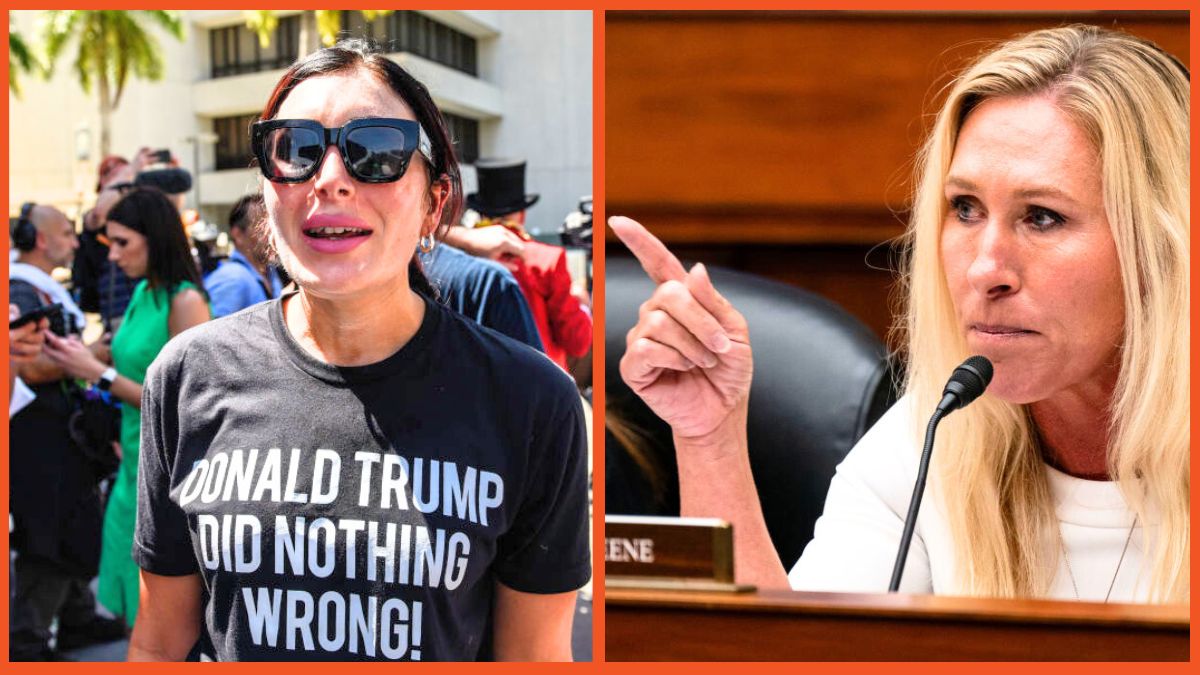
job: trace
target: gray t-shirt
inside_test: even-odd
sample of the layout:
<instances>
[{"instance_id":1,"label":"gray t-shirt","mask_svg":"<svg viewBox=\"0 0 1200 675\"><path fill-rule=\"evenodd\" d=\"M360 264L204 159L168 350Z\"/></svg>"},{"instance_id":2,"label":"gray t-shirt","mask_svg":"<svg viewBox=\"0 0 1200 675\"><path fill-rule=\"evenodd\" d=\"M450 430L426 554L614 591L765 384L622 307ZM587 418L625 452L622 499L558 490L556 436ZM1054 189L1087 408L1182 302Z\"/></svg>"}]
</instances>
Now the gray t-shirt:
<instances>
[{"instance_id":1,"label":"gray t-shirt","mask_svg":"<svg viewBox=\"0 0 1200 675\"><path fill-rule=\"evenodd\" d=\"M491 657L491 608L495 581L523 592L556 593L578 589L590 576L587 531L586 441L580 401L570 378L540 353L429 302L419 331L402 349L382 362L362 367L333 367L308 355L285 329L280 300L273 300L185 332L167 344L145 380L135 560L144 570L161 575L201 574L205 591L202 644L217 660L468 660Z\"/></svg>"}]
</instances>

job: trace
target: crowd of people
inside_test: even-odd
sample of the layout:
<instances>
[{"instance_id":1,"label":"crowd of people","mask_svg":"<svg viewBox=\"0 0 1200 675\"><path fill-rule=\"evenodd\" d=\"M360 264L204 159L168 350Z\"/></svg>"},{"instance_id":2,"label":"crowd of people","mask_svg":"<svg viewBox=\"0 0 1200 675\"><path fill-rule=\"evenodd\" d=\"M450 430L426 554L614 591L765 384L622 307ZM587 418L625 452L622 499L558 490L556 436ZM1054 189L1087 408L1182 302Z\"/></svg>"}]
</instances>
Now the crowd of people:
<instances>
[{"instance_id":1,"label":"crowd of people","mask_svg":"<svg viewBox=\"0 0 1200 675\"><path fill-rule=\"evenodd\" d=\"M564 616L569 636L574 591L588 579L586 484L580 397L562 371L590 349L591 322L587 291L567 274L564 249L535 242L520 225L537 196L524 195L524 162L502 161L499 174L480 161L478 191L466 197L484 226L460 226L463 199L452 142L424 87L359 43L320 51L289 69L263 114L267 127L286 115L316 124L338 124L367 112L404 132L419 124L422 145L402 148L408 170L380 177L387 165L350 164L345 145L332 144L303 179L277 174L280 148L268 145L293 129L285 119L256 144L264 189L239 199L227 217L231 253L211 265L205 245L187 236L196 214L182 209L192 178L167 152L141 149L131 161L112 155L99 164L94 206L83 215L80 229L55 205L26 203L11 231L10 338L11 539L14 558L10 660L67 660L64 650L132 635L130 659L315 657L277 654L236 630L232 612L254 612L195 551L197 519L178 492L190 468L233 449L301 443L247 436L274 429L283 435L302 419L317 437L341 428L345 435L310 439L312 448L337 446L336 437L358 439L340 463L348 467L371 444L412 464L445 447L468 477L494 475L509 499L480 505L500 508L493 530L474 528L459 554L472 553L486 563L467 568L471 593L426 589L410 600L412 611L452 633L426 639L424 659L494 656L562 657ZM327 110L320 89L334 82L362 89L368 110ZM530 384L524 411L519 396L484 415L499 376ZM295 392L305 390L316 400L342 392L350 397L324 409L294 408ZM353 252L355 237L314 231L349 224L375 236L373 244ZM373 583L326 584L382 599L391 593ZM383 388L399 399L384 408L354 400ZM475 423L473 439L442 418L462 412ZM404 380L435 362L441 367L440 382ZM290 358L300 366L292 383L278 383L279 363ZM94 341L83 341L90 313L104 328ZM390 214L376 223L360 205L368 201ZM543 642L513 631L522 625L546 634ZM490 634L489 610L510 619ZM70 268L71 282L63 286L51 273ZM200 607L201 574L207 589L208 610ZM377 654L396 659L384 637ZM461 400L428 396L450 390ZM530 434L542 454L529 455ZM114 617L97 615L96 601ZM411 219L414 230L392 226ZM528 594L555 604L530 603Z\"/></svg>"}]
</instances>

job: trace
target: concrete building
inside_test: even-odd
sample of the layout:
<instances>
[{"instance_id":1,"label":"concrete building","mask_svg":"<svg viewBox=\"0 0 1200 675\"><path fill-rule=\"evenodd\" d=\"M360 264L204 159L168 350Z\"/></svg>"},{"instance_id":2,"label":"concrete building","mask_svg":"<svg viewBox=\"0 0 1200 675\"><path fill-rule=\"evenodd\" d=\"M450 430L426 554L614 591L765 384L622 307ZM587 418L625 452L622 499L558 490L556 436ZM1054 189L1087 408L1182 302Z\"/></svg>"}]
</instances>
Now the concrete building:
<instances>
[{"instance_id":1,"label":"concrete building","mask_svg":"<svg viewBox=\"0 0 1200 675\"><path fill-rule=\"evenodd\" d=\"M342 12L343 34L370 37L390 46L389 54L428 86L446 116L464 161L464 188L473 192L476 178L469 163L478 157L523 156L528 160L527 189L542 196L528 214L529 229L546 235L557 231L565 215L576 207L580 196L592 193L592 16L590 12L544 11L397 11L368 24L357 10ZM184 11L185 41L157 32L165 67L161 82L131 80L112 119L112 152L129 157L140 147L168 148L199 177L187 205L194 209L198 197L204 219L223 225L232 202L258 184L258 169L251 169L247 129L287 64L319 45L312 12L283 12L269 47L262 49L239 10ZM24 200L53 203L74 215L91 204L99 155L99 118L97 98L83 93L70 68L73 52L67 51L50 82L23 76L21 98L10 95L9 212L13 217ZM12 27L30 41L37 42L39 11L12 11Z\"/></svg>"}]
</instances>

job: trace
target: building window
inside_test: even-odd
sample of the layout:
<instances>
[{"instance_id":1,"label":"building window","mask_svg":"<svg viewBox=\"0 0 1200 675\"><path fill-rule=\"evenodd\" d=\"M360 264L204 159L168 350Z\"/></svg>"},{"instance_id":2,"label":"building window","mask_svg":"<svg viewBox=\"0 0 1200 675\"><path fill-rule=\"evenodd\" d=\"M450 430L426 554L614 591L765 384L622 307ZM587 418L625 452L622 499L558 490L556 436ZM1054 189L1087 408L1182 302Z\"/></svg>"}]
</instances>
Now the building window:
<instances>
[{"instance_id":1,"label":"building window","mask_svg":"<svg viewBox=\"0 0 1200 675\"><path fill-rule=\"evenodd\" d=\"M371 39L387 52L407 52L477 77L477 44L474 38L412 10L397 10L372 22L367 22L360 11L344 11L341 18L342 30L347 37L363 37Z\"/></svg>"},{"instance_id":2,"label":"building window","mask_svg":"<svg viewBox=\"0 0 1200 675\"><path fill-rule=\"evenodd\" d=\"M479 122L476 120L448 113L442 113L459 161L464 164L473 164L479 157Z\"/></svg>"},{"instance_id":3,"label":"building window","mask_svg":"<svg viewBox=\"0 0 1200 675\"><path fill-rule=\"evenodd\" d=\"M216 158L215 170L242 169L254 166L250 140L250 125L258 119L258 114L251 114L213 119L213 129L219 139L215 145Z\"/></svg>"},{"instance_id":4,"label":"building window","mask_svg":"<svg viewBox=\"0 0 1200 675\"><path fill-rule=\"evenodd\" d=\"M291 65L299 56L299 41L300 15L290 15L279 18L278 25L266 48L261 47L256 33L241 24L210 30L210 42L211 74L213 78L285 68Z\"/></svg>"}]
</instances>

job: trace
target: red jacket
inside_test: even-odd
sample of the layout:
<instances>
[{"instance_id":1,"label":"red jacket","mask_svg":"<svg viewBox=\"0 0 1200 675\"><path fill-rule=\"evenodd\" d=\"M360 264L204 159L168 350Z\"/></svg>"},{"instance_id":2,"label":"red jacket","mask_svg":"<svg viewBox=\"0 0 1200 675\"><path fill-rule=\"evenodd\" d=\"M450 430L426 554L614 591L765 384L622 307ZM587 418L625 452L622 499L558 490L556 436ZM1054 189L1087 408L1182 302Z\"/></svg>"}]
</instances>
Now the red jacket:
<instances>
[{"instance_id":1,"label":"red jacket","mask_svg":"<svg viewBox=\"0 0 1200 675\"><path fill-rule=\"evenodd\" d=\"M566 356L581 357L589 351L592 338L592 319L578 299L570 293L571 279L566 264L566 252L563 248L534 241L526 241L524 259L510 257L502 260L517 280L531 310L547 355L566 370Z\"/></svg>"}]
</instances>

